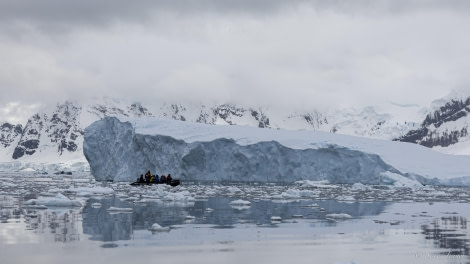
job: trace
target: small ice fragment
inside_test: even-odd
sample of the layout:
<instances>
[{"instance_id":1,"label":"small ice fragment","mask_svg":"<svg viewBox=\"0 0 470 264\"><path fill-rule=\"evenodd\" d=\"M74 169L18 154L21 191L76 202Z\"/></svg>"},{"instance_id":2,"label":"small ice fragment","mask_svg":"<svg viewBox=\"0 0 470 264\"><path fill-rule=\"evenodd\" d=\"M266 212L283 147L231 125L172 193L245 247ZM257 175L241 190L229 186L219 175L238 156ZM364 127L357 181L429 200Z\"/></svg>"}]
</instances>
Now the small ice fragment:
<instances>
[{"instance_id":1,"label":"small ice fragment","mask_svg":"<svg viewBox=\"0 0 470 264\"><path fill-rule=\"evenodd\" d=\"M272 216L271 219L272 222L278 222L282 221L282 218L279 216Z\"/></svg>"},{"instance_id":2,"label":"small ice fragment","mask_svg":"<svg viewBox=\"0 0 470 264\"><path fill-rule=\"evenodd\" d=\"M298 218L303 218L303 215L293 215L292 218L295 218L300 219Z\"/></svg>"},{"instance_id":3,"label":"small ice fragment","mask_svg":"<svg viewBox=\"0 0 470 264\"><path fill-rule=\"evenodd\" d=\"M317 208L320 206L316 203L308 205L304 205L300 207L313 208Z\"/></svg>"},{"instance_id":4,"label":"small ice fragment","mask_svg":"<svg viewBox=\"0 0 470 264\"><path fill-rule=\"evenodd\" d=\"M93 203L91 206L94 208L100 208L102 206L101 203Z\"/></svg>"},{"instance_id":5,"label":"small ice fragment","mask_svg":"<svg viewBox=\"0 0 470 264\"><path fill-rule=\"evenodd\" d=\"M240 200L235 200L231 202L230 201L230 205L239 206L251 206L251 202L239 199Z\"/></svg>"},{"instance_id":6,"label":"small ice fragment","mask_svg":"<svg viewBox=\"0 0 470 264\"><path fill-rule=\"evenodd\" d=\"M170 227L163 227L158 224L159 223L155 223L148 229L153 232L169 231L170 229Z\"/></svg>"},{"instance_id":7,"label":"small ice fragment","mask_svg":"<svg viewBox=\"0 0 470 264\"><path fill-rule=\"evenodd\" d=\"M343 213L339 213L341 214L327 214L326 216L327 218L338 219L351 219L352 217L351 215Z\"/></svg>"},{"instance_id":8,"label":"small ice fragment","mask_svg":"<svg viewBox=\"0 0 470 264\"><path fill-rule=\"evenodd\" d=\"M131 212L134 210L131 208L126 208L114 207L110 207L106 210L112 212Z\"/></svg>"},{"instance_id":9,"label":"small ice fragment","mask_svg":"<svg viewBox=\"0 0 470 264\"><path fill-rule=\"evenodd\" d=\"M48 209L48 207L44 205L27 205L25 206L29 209Z\"/></svg>"}]
</instances>

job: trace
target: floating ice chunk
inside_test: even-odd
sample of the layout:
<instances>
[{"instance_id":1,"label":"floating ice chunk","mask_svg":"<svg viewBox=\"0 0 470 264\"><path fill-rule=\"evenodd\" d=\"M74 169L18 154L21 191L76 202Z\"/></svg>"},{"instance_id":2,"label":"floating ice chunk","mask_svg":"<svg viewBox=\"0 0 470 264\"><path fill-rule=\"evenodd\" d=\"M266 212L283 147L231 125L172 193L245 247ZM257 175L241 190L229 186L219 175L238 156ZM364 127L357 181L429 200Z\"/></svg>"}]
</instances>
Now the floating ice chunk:
<instances>
[{"instance_id":1,"label":"floating ice chunk","mask_svg":"<svg viewBox=\"0 0 470 264\"><path fill-rule=\"evenodd\" d=\"M187 220L193 220L197 217L189 215L184 218Z\"/></svg>"},{"instance_id":2,"label":"floating ice chunk","mask_svg":"<svg viewBox=\"0 0 470 264\"><path fill-rule=\"evenodd\" d=\"M100 203L93 203L91 206L94 208L99 208L103 205Z\"/></svg>"},{"instance_id":3,"label":"floating ice chunk","mask_svg":"<svg viewBox=\"0 0 470 264\"><path fill-rule=\"evenodd\" d=\"M207 208L206 207L205 212L209 213L214 211L215 210L211 208Z\"/></svg>"},{"instance_id":4,"label":"floating ice chunk","mask_svg":"<svg viewBox=\"0 0 470 264\"><path fill-rule=\"evenodd\" d=\"M48 209L48 207L44 205L27 205L27 208L32 209Z\"/></svg>"},{"instance_id":5,"label":"floating ice chunk","mask_svg":"<svg viewBox=\"0 0 470 264\"><path fill-rule=\"evenodd\" d=\"M279 216L272 216L271 219L272 222L281 222L282 220L283 219Z\"/></svg>"},{"instance_id":6,"label":"floating ice chunk","mask_svg":"<svg viewBox=\"0 0 470 264\"><path fill-rule=\"evenodd\" d=\"M226 192L232 194L239 193L243 192L242 191L240 188L232 186L232 187L227 188Z\"/></svg>"},{"instance_id":7,"label":"floating ice chunk","mask_svg":"<svg viewBox=\"0 0 470 264\"><path fill-rule=\"evenodd\" d=\"M170 227L163 227L158 224L159 223L154 223L149 229L150 231L155 232L160 232L169 231L170 229Z\"/></svg>"},{"instance_id":8,"label":"floating ice chunk","mask_svg":"<svg viewBox=\"0 0 470 264\"><path fill-rule=\"evenodd\" d=\"M325 188L339 188L339 186L333 185L331 185L329 181L325 180L319 181L304 180L300 181L297 181L294 183L298 186L303 187L308 187Z\"/></svg>"},{"instance_id":9,"label":"floating ice chunk","mask_svg":"<svg viewBox=\"0 0 470 264\"><path fill-rule=\"evenodd\" d=\"M273 199L278 199L279 200L284 199L284 196L281 194L275 194L271 196L268 198Z\"/></svg>"},{"instance_id":10,"label":"floating ice chunk","mask_svg":"<svg viewBox=\"0 0 470 264\"><path fill-rule=\"evenodd\" d=\"M396 187L411 187L409 188L423 187L423 185L417 181L415 180L410 179L398 174L387 171L382 173L381 172L382 179L384 182L393 184Z\"/></svg>"},{"instance_id":11,"label":"floating ice chunk","mask_svg":"<svg viewBox=\"0 0 470 264\"><path fill-rule=\"evenodd\" d=\"M19 185L17 184L16 184L9 182L2 182L4 183L0 183L1 186L6 187L15 187Z\"/></svg>"},{"instance_id":12,"label":"floating ice chunk","mask_svg":"<svg viewBox=\"0 0 470 264\"><path fill-rule=\"evenodd\" d=\"M370 187L365 185L361 183L355 183L350 187L354 190L366 190L370 189Z\"/></svg>"},{"instance_id":13,"label":"floating ice chunk","mask_svg":"<svg viewBox=\"0 0 470 264\"><path fill-rule=\"evenodd\" d=\"M182 191L184 192L172 193L167 192L164 199L166 200L177 201L194 202L195 200L195 198L191 196L191 194L187 191Z\"/></svg>"},{"instance_id":14,"label":"floating ice chunk","mask_svg":"<svg viewBox=\"0 0 470 264\"><path fill-rule=\"evenodd\" d=\"M352 217L351 215L343 213L338 214L334 214L334 213L332 214L328 214L325 216L326 218L339 219L351 219Z\"/></svg>"},{"instance_id":15,"label":"floating ice chunk","mask_svg":"<svg viewBox=\"0 0 470 264\"><path fill-rule=\"evenodd\" d=\"M308 190L301 190L293 188L294 189L289 189L285 192L284 192L280 195L284 198L292 199L303 198L311 197L316 195L316 192Z\"/></svg>"},{"instance_id":16,"label":"floating ice chunk","mask_svg":"<svg viewBox=\"0 0 470 264\"><path fill-rule=\"evenodd\" d=\"M337 201L346 202L355 202L356 200L353 196L347 195L341 195L337 197L336 198Z\"/></svg>"},{"instance_id":17,"label":"floating ice chunk","mask_svg":"<svg viewBox=\"0 0 470 264\"><path fill-rule=\"evenodd\" d=\"M49 207L81 207L82 205L81 201L76 200L72 200L60 193L58 193L54 198L46 197L38 199L33 199L29 200L24 203L26 205L43 205Z\"/></svg>"},{"instance_id":18,"label":"floating ice chunk","mask_svg":"<svg viewBox=\"0 0 470 264\"><path fill-rule=\"evenodd\" d=\"M252 207L248 205L230 205L231 208L235 209L240 211L249 209Z\"/></svg>"},{"instance_id":19,"label":"floating ice chunk","mask_svg":"<svg viewBox=\"0 0 470 264\"><path fill-rule=\"evenodd\" d=\"M83 187L73 188L69 188L68 191L77 193L78 196L85 196L100 195L104 195L113 194L114 192L115 191L111 188L107 187L102 187L97 186L93 187Z\"/></svg>"},{"instance_id":20,"label":"floating ice chunk","mask_svg":"<svg viewBox=\"0 0 470 264\"><path fill-rule=\"evenodd\" d=\"M300 207L313 208L319 208L319 205L316 203L308 205L303 205Z\"/></svg>"},{"instance_id":21,"label":"floating ice chunk","mask_svg":"<svg viewBox=\"0 0 470 264\"><path fill-rule=\"evenodd\" d=\"M230 203L231 206L251 206L251 202L245 200L237 199L239 200L235 200L231 202Z\"/></svg>"},{"instance_id":22,"label":"floating ice chunk","mask_svg":"<svg viewBox=\"0 0 470 264\"><path fill-rule=\"evenodd\" d=\"M239 200L235 200L231 202L230 201L230 206L234 209L241 210L245 210L250 208L251 206L251 202L245 200L237 199Z\"/></svg>"},{"instance_id":23,"label":"floating ice chunk","mask_svg":"<svg viewBox=\"0 0 470 264\"><path fill-rule=\"evenodd\" d=\"M131 208L126 208L114 207L110 207L106 210L109 212L133 212L133 209Z\"/></svg>"}]
</instances>

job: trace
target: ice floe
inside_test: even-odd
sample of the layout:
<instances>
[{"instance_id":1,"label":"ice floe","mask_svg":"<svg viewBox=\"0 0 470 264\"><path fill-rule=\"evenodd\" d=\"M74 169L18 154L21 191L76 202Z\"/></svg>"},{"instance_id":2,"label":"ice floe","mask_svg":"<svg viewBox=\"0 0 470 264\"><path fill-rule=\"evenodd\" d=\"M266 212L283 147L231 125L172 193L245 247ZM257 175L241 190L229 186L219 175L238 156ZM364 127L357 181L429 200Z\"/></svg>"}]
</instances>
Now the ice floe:
<instances>
[{"instance_id":1,"label":"ice floe","mask_svg":"<svg viewBox=\"0 0 470 264\"><path fill-rule=\"evenodd\" d=\"M26 205L41 205L49 207L81 207L82 203L80 201L76 200L72 200L60 193L59 193L53 198L48 197L44 197L37 199L32 199L25 202L23 203Z\"/></svg>"}]
</instances>

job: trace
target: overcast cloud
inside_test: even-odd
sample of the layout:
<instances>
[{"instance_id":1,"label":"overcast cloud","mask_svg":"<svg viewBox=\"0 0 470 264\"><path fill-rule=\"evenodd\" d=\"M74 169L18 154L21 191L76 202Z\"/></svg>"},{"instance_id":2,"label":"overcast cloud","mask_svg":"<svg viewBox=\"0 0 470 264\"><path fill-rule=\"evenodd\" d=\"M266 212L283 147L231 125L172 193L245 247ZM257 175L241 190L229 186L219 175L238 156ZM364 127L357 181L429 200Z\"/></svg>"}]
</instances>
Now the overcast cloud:
<instances>
[{"instance_id":1,"label":"overcast cloud","mask_svg":"<svg viewBox=\"0 0 470 264\"><path fill-rule=\"evenodd\" d=\"M391 101L403 104L426 104L456 89L470 89L470 34L470 1L368 0L321 1L295 0L242 0L234 1L212 0L145 0L141 1L109 0L96 1L28 0L1 0L0 7L0 117L25 111L13 109L25 104L30 106L72 99L83 99L94 96L126 97L146 104L163 100L182 102L189 100L245 103L251 105L275 105L285 107L335 108L364 105L374 105Z\"/></svg>"}]
</instances>

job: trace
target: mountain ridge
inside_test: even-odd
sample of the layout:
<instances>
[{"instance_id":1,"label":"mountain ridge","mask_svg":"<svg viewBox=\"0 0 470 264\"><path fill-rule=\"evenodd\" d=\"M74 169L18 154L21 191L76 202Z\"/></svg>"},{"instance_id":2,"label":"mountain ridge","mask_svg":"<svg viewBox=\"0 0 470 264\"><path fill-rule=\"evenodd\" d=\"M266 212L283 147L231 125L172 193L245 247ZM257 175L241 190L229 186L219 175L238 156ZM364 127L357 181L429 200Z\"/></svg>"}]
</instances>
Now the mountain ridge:
<instances>
[{"instance_id":1,"label":"mountain ridge","mask_svg":"<svg viewBox=\"0 0 470 264\"><path fill-rule=\"evenodd\" d=\"M440 146L445 147L469 140L468 127L470 123L470 97L462 99L450 98L440 101L440 106L435 106L434 110L425 112L419 106L399 105L394 106L399 111L391 112L378 111L376 107L367 107L360 109L351 109L321 112L317 110L288 112L278 113L273 109L262 107L249 107L232 104L196 104L160 103L150 106L145 106L139 103L107 98L99 99L92 102L82 103L68 101L57 104L54 110L50 113L37 113L30 117L25 125L21 124L0 123L0 152L3 161L16 160L39 155L43 153L54 153L59 157L66 153L82 155L84 129L93 122L111 116L126 118L160 118L216 125L240 125L274 129L303 130L321 131L370 138L408 142L430 147ZM414 118L406 119L414 115Z\"/></svg>"}]
</instances>

